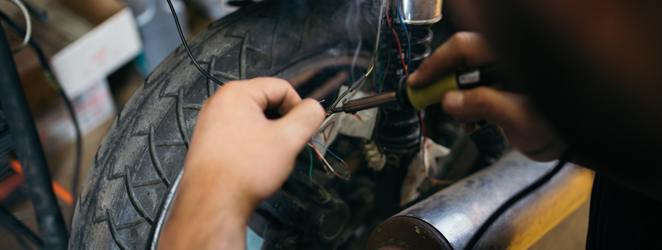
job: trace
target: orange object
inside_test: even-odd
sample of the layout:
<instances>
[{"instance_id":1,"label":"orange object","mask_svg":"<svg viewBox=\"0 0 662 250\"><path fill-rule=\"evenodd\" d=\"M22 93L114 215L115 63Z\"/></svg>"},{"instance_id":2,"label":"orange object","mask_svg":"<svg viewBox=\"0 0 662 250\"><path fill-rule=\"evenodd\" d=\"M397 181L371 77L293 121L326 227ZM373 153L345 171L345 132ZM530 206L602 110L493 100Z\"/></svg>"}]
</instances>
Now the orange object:
<instances>
[{"instance_id":1,"label":"orange object","mask_svg":"<svg viewBox=\"0 0 662 250\"><path fill-rule=\"evenodd\" d=\"M70 206L73 206L73 195L66 189L58 183L56 181L52 181L52 184L53 190L56 196L61 199L67 204Z\"/></svg>"},{"instance_id":2,"label":"orange object","mask_svg":"<svg viewBox=\"0 0 662 250\"><path fill-rule=\"evenodd\" d=\"M354 116L361 122L363 122L363 121L362 117L357 114L351 114Z\"/></svg>"},{"instance_id":3,"label":"orange object","mask_svg":"<svg viewBox=\"0 0 662 250\"><path fill-rule=\"evenodd\" d=\"M56 196L65 202L68 206L73 206L73 195L59 183L53 180L52 183L53 190ZM19 161L15 159L11 159L10 162L10 167L11 167L13 171L22 176L22 169L21 165Z\"/></svg>"},{"instance_id":4,"label":"orange object","mask_svg":"<svg viewBox=\"0 0 662 250\"><path fill-rule=\"evenodd\" d=\"M4 200L24 183L24 177L16 173L11 173L11 174L4 178L3 179L1 183L0 181L0 201Z\"/></svg>"}]
</instances>

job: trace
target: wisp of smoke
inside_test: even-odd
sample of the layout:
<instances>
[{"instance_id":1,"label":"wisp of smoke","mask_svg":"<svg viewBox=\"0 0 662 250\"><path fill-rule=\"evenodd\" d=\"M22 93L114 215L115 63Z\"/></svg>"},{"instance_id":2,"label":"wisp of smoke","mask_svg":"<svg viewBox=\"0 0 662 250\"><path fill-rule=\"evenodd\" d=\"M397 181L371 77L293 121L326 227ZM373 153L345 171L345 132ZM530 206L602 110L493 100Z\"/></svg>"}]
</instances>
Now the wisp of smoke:
<instances>
[{"instance_id":1,"label":"wisp of smoke","mask_svg":"<svg viewBox=\"0 0 662 250\"><path fill-rule=\"evenodd\" d=\"M355 79L355 65L362 47L366 41L370 41L374 40L374 36L376 29L376 15L371 11L375 5L379 6L380 0L345 0L344 6L340 8L336 16L337 17L342 17L342 21L344 34L348 39L351 48L345 48L354 50L352 63L351 66L350 79ZM371 46L365 46L368 48Z\"/></svg>"}]
</instances>

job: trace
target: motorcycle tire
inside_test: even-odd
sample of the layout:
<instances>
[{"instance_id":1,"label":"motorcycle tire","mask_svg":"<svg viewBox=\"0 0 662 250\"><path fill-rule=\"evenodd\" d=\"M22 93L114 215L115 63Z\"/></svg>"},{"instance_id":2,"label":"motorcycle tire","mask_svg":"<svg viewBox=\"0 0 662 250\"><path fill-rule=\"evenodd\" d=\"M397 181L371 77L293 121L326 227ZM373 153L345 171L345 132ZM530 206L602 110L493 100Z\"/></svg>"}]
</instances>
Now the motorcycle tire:
<instances>
[{"instance_id":1,"label":"motorcycle tire","mask_svg":"<svg viewBox=\"0 0 662 250\"><path fill-rule=\"evenodd\" d=\"M75 211L69 245L70 249L154 249L176 190L194 126L202 103L218 89L222 87L205 78L194 66L183 47L179 47L164 60L135 92L118 114L102 142L87 173ZM361 31L361 27L350 27L342 24L353 8L341 0L297 0L271 1L267 0L244 8L213 23L188 40L193 54L204 69L223 82L265 76L273 76L290 80L321 68L345 65L367 69L370 63L370 53L365 51L355 53L357 44L363 41L364 47L371 42L360 36L371 31ZM376 9L370 2L368 7L360 10L374 13ZM369 25L364 25L367 30L374 28ZM359 17L371 14L362 12Z\"/></svg>"}]
</instances>

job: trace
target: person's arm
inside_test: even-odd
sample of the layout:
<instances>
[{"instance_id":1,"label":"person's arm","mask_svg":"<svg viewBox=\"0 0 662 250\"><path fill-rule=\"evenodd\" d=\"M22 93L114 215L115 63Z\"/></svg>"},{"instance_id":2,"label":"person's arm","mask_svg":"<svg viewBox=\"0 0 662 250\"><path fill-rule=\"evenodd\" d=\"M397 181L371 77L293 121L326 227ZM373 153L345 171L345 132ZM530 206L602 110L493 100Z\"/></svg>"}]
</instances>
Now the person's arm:
<instances>
[{"instance_id":1,"label":"person's arm","mask_svg":"<svg viewBox=\"0 0 662 250\"><path fill-rule=\"evenodd\" d=\"M552 160L560 157L566 147L565 143L535 109L526 96L516 94L485 87L480 87L475 89L460 91L450 91L443 96L442 105L445 111L458 119L463 130L470 133L475 130L477 121L484 120L492 122L501 127L509 143L514 147L532 159L542 161ZM475 67L492 61L493 57L486 43L479 34L470 32L458 32L432 54L408 79L407 83L411 88L423 87L444 75L463 67Z\"/></svg>"},{"instance_id":2,"label":"person's arm","mask_svg":"<svg viewBox=\"0 0 662 250\"><path fill-rule=\"evenodd\" d=\"M288 82L274 78L258 78L253 80L229 82L219 89L216 94L205 102L199 114L184 167L184 173L170 214L158 244L159 249L245 249L247 220L258 204L276 192L286 180L292 170L296 156L324 120L324 110L318 102L310 99L302 100ZM283 117L276 119L267 119L265 111L271 113L276 112Z\"/></svg>"}]
</instances>

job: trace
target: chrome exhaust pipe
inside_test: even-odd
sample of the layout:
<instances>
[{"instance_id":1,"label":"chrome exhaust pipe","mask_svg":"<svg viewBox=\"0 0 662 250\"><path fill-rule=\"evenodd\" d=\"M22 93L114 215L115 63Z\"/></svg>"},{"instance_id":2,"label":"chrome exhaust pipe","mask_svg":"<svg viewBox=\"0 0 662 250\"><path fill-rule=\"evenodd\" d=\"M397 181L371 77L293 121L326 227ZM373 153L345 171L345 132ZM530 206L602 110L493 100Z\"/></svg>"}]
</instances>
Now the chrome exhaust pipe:
<instances>
[{"instance_id":1,"label":"chrome exhaust pipe","mask_svg":"<svg viewBox=\"0 0 662 250\"><path fill-rule=\"evenodd\" d=\"M530 160L520 153L513 151L508 153L495 164L464 179L395 215L382 223L372 232L366 249L373 250L417 249L447 249L462 250L476 231L495 210L509 198L535 181L554 167L556 162L541 163ZM527 249L576 209L589 198L594 176L593 171L568 163L561 171L543 186L518 202L509 209L494 222L479 241L475 249Z\"/></svg>"}]
</instances>

